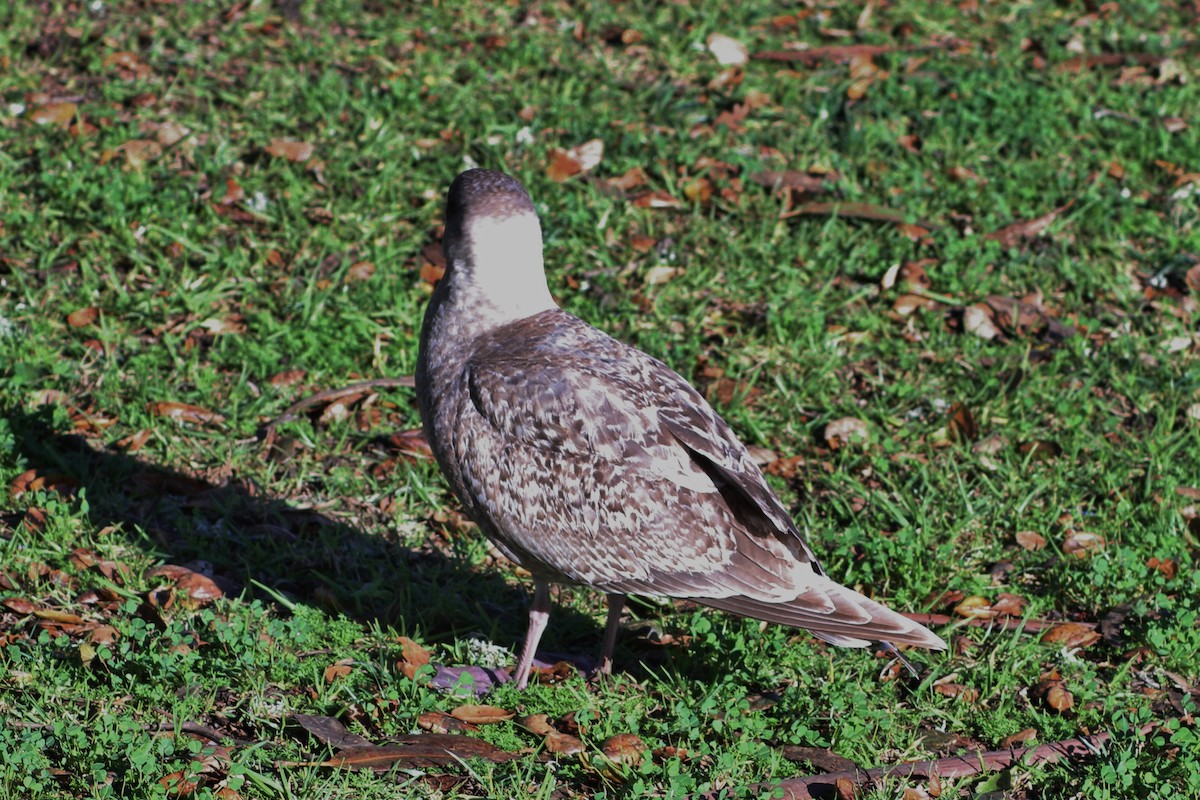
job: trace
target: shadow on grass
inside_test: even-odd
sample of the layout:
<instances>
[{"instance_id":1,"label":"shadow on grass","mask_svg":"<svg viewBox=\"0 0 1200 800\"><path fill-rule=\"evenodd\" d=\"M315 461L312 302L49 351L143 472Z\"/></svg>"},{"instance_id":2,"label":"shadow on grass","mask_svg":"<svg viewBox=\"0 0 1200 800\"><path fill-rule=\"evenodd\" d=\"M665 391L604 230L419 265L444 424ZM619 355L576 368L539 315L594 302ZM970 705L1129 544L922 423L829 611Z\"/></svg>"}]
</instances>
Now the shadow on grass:
<instances>
[{"instance_id":1,"label":"shadow on grass","mask_svg":"<svg viewBox=\"0 0 1200 800\"><path fill-rule=\"evenodd\" d=\"M272 602L271 591L295 602L315 605L365 624L376 623L409 635L419 632L428 641L449 642L476 633L500 645L519 646L527 621L529 591L509 583L496 571L482 571L435 548L415 550L265 494L251 482L232 479L220 484L160 466L131 455L100 448L96 441L56 429L51 408L31 412L0 407L17 438L17 450L31 469L67 476L81 486L89 515L97 529L115 525L133 544L168 563L183 564L200 560L211 564L214 577L225 580L235 597L239 591ZM556 606L543 651L598 652L601 631L594 619L569 609Z\"/></svg>"}]
</instances>

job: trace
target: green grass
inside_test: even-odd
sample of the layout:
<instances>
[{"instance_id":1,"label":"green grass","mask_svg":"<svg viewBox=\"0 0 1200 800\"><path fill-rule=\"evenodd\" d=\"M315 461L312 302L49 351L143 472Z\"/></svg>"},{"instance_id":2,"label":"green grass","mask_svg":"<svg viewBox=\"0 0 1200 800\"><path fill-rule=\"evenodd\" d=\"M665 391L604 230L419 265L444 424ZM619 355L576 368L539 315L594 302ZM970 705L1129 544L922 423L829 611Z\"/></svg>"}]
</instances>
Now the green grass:
<instances>
[{"instance_id":1,"label":"green grass","mask_svg":"<svg viewBox=\"0 0 1200 800\"><path fill-rule=\"evenodd\" d=\"M22 2L0 13L0 597L0 798L167 797L174 772L197 784L193 797L680 797L697 791L753 796L752 786L816 770L782 757L787 744L829 748L865 767L1000 747L1003 738L1032 727L1040 743L1113 730L1106 752L1093 759L1009 771L1009 797L1170 798L1200 793L1195 729L1175 722L1143 736L1141 725L1194 713L1199 670L1200 342L1195 321L1200 290L1200 96L1194 9L1186 3L981 5L977 11L905 1L887 5L782 8L777 4L478 5L321 3L243 5ZM872 653L826 648L807 635L676 604L634 604L613 680L496 690L485 701L523 714L576 715L589 756L465 763L383 776L291 764L324 761L330 751L292 722L294 714L330 715L377 744L417 729L420 715L464 702L404 677L398 635L419 640L443 664L468 663L473 639L514 647L524 630L528 587L473 529L456 523L457 506L431 461L407 457L389 435L420 425L411 391L370 392L338 420L319 407L279 426L272 447L260 435L295 400L365 378L411 375L428 286L419 275L450 180L469 163L509 170L524 181L542 212L551 287L565 308L658 356L709 390L744 441L776 453L772 480L834 575L907 611L953 613L948 596L1023 596L1030 619L1107 622L1104 640L1075 652L1025 633L956 626L949 655L913 654L925 679L882 681ZM754 59L733 77L703 47L709 33L731 35L757 53L795 46L892 45L860 98L848 63L790 64ZM603 617L600 597L562 588L543 650L586 654L598 649ZM963 309L992 296L1026 299L1076 332L1058 341L1038 315L988 341L963 330ZM779 216L808 199L872 204L942 225L925 233L841 216ZM555 184L546 174L552 151L596 138L606 147L594 174ZM781 168L830 174L828 194L788 199L750 176ZM592 765L603 740L636 733L655 754L617 776ZM937 306L901 316L904 282L884 283L891 266L921 261ZM189 604L184 588L148 570L183 564L217 579L220 599ZM865 447L831 449L823 430L842 417L862 419L871 434ZM541 738L508 721L473 733L509 750L541 747ZM1077 56L1117 52L1170 56L1165 62L1064 69ZM1005 242L986 235L1067 206L1042 233ZM1054 711L1036 689L1056 669L1075 699L1069 711ZM274 138L310 142L316 161L298 164L265 152ZM167 122L191 131L141 162L129 141L154 141ZM1063 552L1072 531L1098 533L1108 544L1085 559ZM162 403L195 404L223 421L181 422L160 413ZM965 442L948 430L952 405L969 408L978 434ZM32 121L49 102L75 102L78 114L60 125ZM633 199L653 189L681 199L677 209L641 209ZM648 182L624 195L607 184L635 167ZM700 176L712 183L709 202L688 201L687 186ZM980 778L945 782L971 796L997 788ZM947 676L979 697L946 697L933 686ZM15 484L30 469L51 485L17 494ZM1046 549L1023 550L1017 531L1041 533ZM646 281L660 264L679 268L665 284ZM720 116L749 101L751 110L731 126ZM893 798L906 783L891 782L868 796ZM350 674L327 680L326 669L341 660ZM651 644L651 627L675 643Z\"/></svg>"}]
</instances>

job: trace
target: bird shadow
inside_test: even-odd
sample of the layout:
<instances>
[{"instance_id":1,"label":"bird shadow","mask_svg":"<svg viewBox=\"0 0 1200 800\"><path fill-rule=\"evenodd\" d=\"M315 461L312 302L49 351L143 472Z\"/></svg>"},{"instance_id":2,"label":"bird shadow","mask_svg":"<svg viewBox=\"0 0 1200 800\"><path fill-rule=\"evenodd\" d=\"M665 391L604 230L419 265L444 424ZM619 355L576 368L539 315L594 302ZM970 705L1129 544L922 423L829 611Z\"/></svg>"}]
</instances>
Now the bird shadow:
<instances>
[{"instance_id":1,"label":"bird shadow","mask_svg":"<svg viewBox=\"0 0 1200 800\"><path fill-rule=\"evenodd\" d=\"M531 593L493 569L479 569L457 554L432 546L408 547L389 535L370 533L294 502L271 496L251 480L235 477L209 478L156 464L147 459L100 445L96 440L62 429L51 408L0 408L0 417L7 420L21 464L42 474L64 477L86 499L86 513L95 529L126 537L131 545L165 563L184 565L211 575L228 594L312 605L362 623L446 644L471 635L506 646L517 647L524 635ZM554 608L554 618L564 635L547 634L545 650L571 650L583 640L598 649L601 628L594 619L568 608Z\"/></svg>"}]
</instances>

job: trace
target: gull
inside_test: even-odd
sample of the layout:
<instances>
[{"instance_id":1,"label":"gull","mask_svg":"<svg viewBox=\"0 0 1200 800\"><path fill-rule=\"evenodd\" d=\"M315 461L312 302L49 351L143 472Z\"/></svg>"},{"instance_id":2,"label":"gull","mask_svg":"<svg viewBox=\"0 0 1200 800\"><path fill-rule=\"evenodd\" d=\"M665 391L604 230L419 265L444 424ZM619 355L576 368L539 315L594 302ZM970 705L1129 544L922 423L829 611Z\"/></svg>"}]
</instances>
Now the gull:
<instances>
[{"instance_id":1,"label":"gull","mask_svg":"<svg viewBox=\"0 0 1200 800\"><path fill-rule=\"evenodd\" d=\"M467 513L504 554L531 574L534 587L527 632L513 678L521 689L527 686L537 646L550 618L550 583L582 585L606 593L608 608L600 670L609 671L622 609L628 594L670 596L781 625L804 628L826 642L847 647L904 644L942 650L947 645L928 629L830 578L741 441L701 395L663 362L606 334L556 306L546 282L540 221L528 193L517 180L500 172L472 168L456 177L447 195L443 244L447 265L425 312L415 377L424 432L445 478Z\"/></svg>"}]
</instances>

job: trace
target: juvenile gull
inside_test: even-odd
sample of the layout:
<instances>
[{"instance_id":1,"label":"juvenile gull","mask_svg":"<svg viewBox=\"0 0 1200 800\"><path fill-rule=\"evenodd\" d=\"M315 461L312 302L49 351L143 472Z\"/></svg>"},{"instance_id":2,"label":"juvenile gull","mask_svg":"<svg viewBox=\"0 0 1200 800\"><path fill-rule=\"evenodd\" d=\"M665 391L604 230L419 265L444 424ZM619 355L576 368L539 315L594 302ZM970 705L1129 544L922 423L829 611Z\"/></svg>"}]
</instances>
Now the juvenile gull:
<instances>
[{"instance_id":1,"label":"juvenile gull","mask_svg":"<svg viewBox=\"0 0 1200 800\"><path fill-rule=\"evenodd\" d=\"M535 588L528 629L515 674L518 687L526 687L537 645L549 619L549 582L580 584L606 592L609 609L600 668L609 669L620 615L627 594L667 595L783 625L800 627L837 646L864 647L877 640L944 650L945 642L924 627L830 579L742 443L693 386L659 360L614 339L557 307L550 294L544 272L540 223L529 196L517 180L498 172L474 168L458 176L448 191L443 244L447 266L425 313L416 372L417 394L427 439L450 485L471 517L506 556L532 573Z\"/></svg>"}]
</instances>

